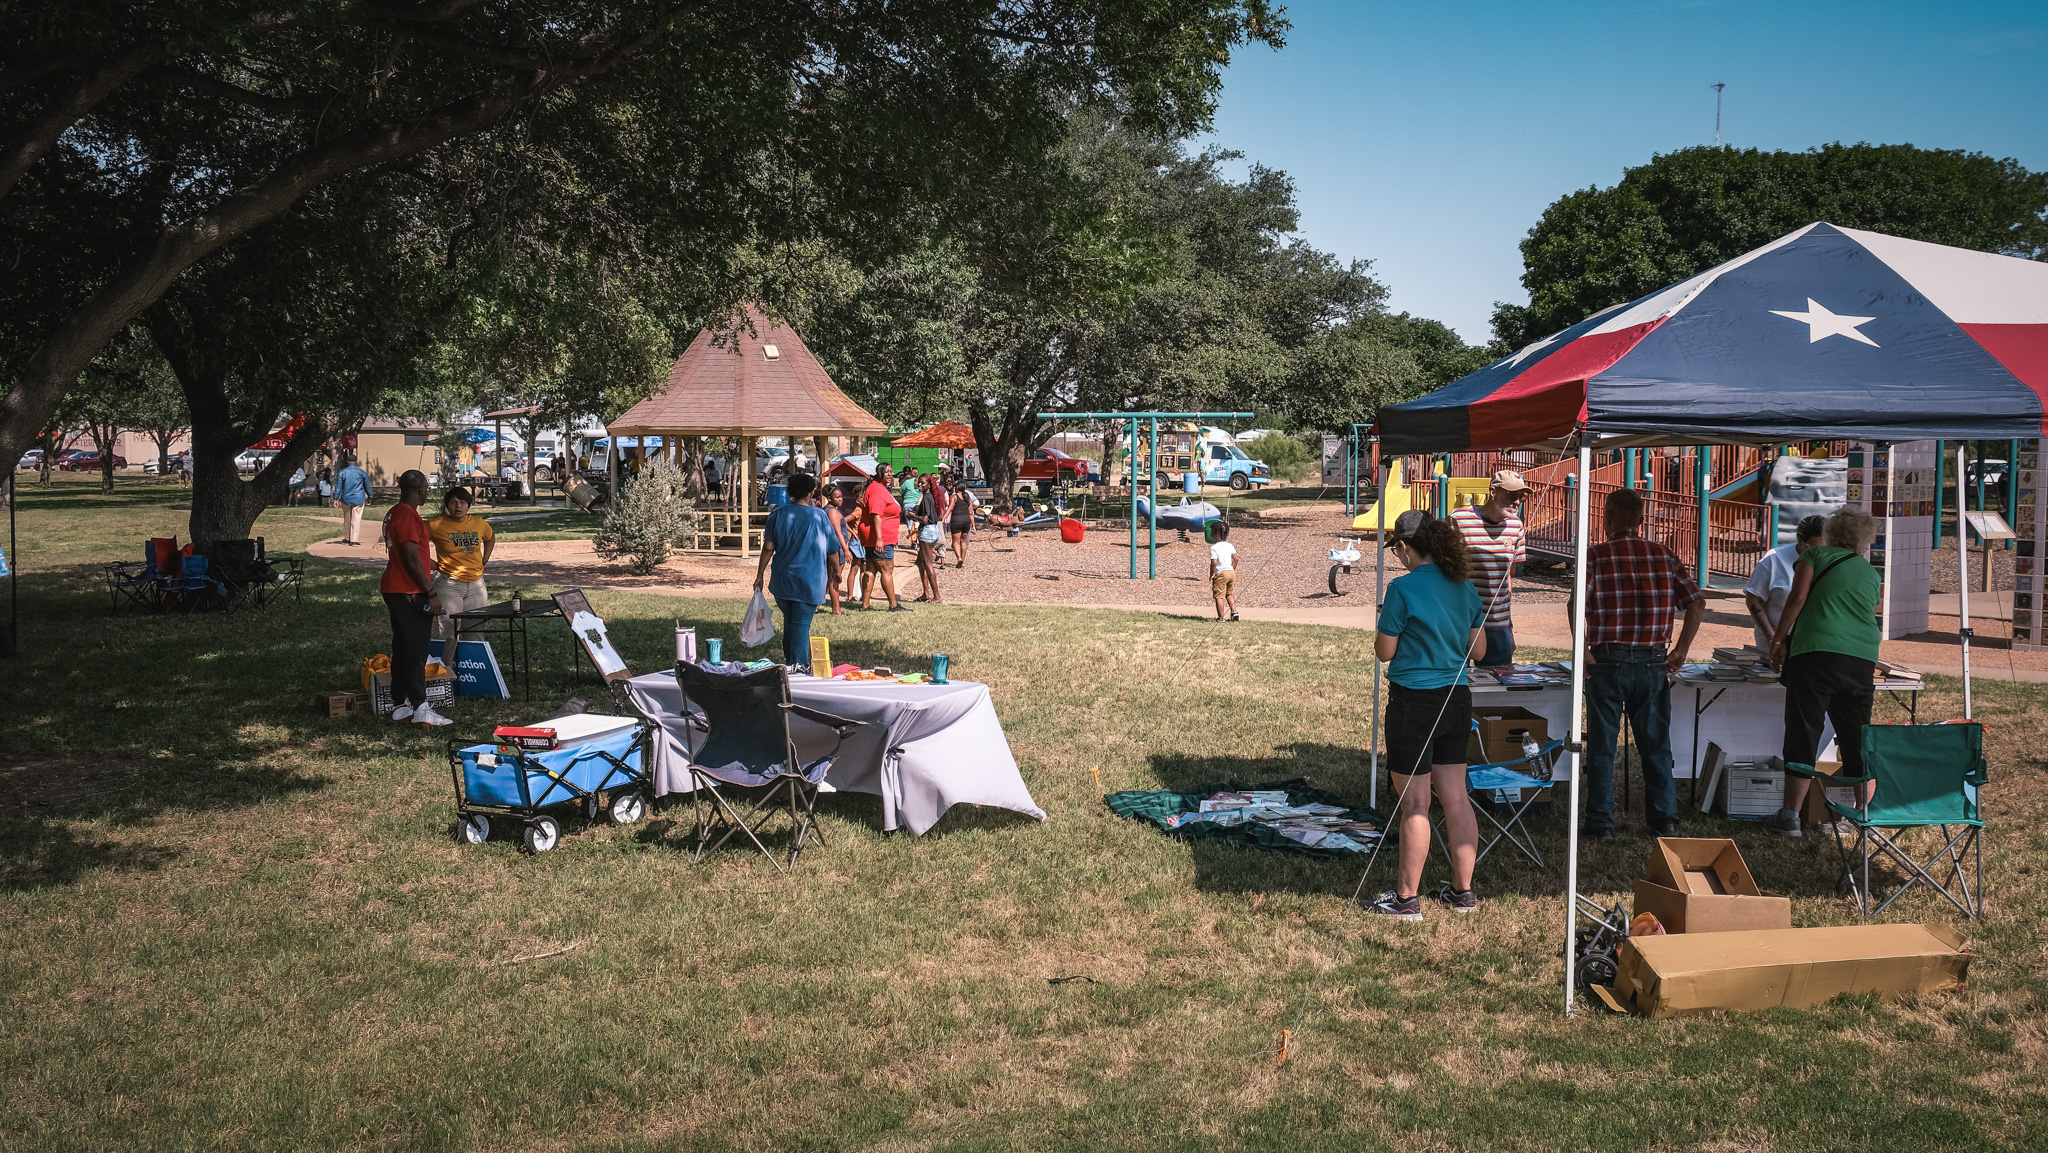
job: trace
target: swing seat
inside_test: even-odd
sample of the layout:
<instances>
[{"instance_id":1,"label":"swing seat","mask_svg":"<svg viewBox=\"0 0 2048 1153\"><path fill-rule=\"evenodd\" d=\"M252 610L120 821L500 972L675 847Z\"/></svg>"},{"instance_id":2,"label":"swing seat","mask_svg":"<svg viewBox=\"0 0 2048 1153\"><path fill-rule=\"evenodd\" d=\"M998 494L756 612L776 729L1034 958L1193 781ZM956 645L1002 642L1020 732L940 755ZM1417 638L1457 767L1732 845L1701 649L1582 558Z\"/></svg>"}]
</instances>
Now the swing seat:
<instances>
[{"instance_id":1,"label":"swing seat","mask_svg":"<svg viewBox=\"0 0 2048 1153\"><path fill-rule=\"evenodd\" d=\"M1070 517L1062 519L1059 523L1060 538L1066 543L1072 544L1081 543L1084 537L1084 527L1080 521Z\"/></svg>"}]
</instances>

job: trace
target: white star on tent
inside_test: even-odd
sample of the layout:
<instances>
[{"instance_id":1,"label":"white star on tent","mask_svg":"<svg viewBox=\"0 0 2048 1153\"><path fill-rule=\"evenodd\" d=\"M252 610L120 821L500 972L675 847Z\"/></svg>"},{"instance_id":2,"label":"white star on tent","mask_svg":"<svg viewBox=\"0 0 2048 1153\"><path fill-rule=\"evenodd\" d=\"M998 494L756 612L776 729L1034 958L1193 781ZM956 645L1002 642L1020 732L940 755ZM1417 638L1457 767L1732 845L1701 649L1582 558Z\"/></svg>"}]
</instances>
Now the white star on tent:
<instances>
[{"instance_id":1,"label":"white star on tent","mask_svg":"<svg viewBox=\"0 0 2048 1153\"><path fill-rule=\"evenodd\" d=\"M1519 366L1522 361L1533 355L1540 350L1556 342L1560 334L1553 334L1541 340L1531 344L1498 362L1496 366L1507 366L1512 367Z\"/></svg>"},{"instance_id":2,"label":"white star on tent","mask_svg":"<svg viewBox=\"0 0 2048 1153\"><path fill-rule=\"evenodd\" d=\"M1876 341L1856 330L1859 326L1876 318L1869 316L1837 315L1813 299L1808 297L1806 313L1770 309L1773 314L1800 321L1809 325L1809 343L1816 343L1830 336L1840 335L1874 347L1879 347Z\"/></svg>"}]
</instances>

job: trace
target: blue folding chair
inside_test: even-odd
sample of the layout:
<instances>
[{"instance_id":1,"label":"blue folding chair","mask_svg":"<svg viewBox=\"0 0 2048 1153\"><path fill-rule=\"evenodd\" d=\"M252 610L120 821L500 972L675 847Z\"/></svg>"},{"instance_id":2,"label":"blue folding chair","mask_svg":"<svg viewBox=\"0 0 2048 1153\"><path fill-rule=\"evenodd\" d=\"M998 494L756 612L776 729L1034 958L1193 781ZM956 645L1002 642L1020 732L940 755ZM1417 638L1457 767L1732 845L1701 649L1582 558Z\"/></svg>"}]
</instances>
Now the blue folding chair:
<instances>
[{"instance_id":1,"label":"blue folding chair","mask_svg":"<svg viewBox=\"0 0 2048 1153\"><path fill-rule=\"evenodd\" d=\"M1844 867L1836 891L1853 898L1865 919L1879 914L1915 885L1925 885L1944 896L1968 918L1982 917L1982 817L1977 795L1988 779L1982 748L1982 725L1974 722L1923 725L1865 725L1862 730L1863 776L1818 774L1811 766L1789 763L1787 772L1813 780L1817 786L1854 787L1858 801L1852 806L1830 801L1827 807L1839 818L1834 837ZM1907 874L1896 890L1875 906L1870 867L1873 858L1895 861ZM1915 859L1902 837L1912 829L1940 829L1940 848L1923 862ZM1946 880L1937 880L1933 870L1948 865ZM1974 878L1965 872L1965 857L1972 857ZM1845 839L1846 831L1856 835L1853 852ZM1875 790L1863 787L1874 780Z\"/></svg>"},{"instance_id":2,"label":"blue folding chair","mask_svg":"<svg viewBox=\"0 0 2048 1153\"><path fill-rule=\"evenodd\" d=\"M229 592L225 584L210 575L208 559L197 554L181 557L180 575L164 583L165 594L175 598L175 602L182 611L188 614L198 608L209 607L224 609L230 605Z\"/></svg>"},{"instance_id":3,"label":"blue folding chair","mask_svg":"<svg viewBox=\"0 0 2048 1153\"><path fill-rule=\"evenodd\" d=\"M1553 767L1564 742L1555 739L1538 749L1538 753L1499 763L1467 765L1467 792L1474 795L1473 810L1493 826L1494 833L1479 849L1474 865L1482 861L1504 839L1540 868L1548 867L1524 822L1531 809L1544 798L1554 782L1525 770ZM1447 841L1440 818L1432 821L1439 848L1449 865ZM1492 800L1490 794L1519 789L1519 800ZM1475 720L1472 731L1479 731Z\"/></svg>"}]
</instances>

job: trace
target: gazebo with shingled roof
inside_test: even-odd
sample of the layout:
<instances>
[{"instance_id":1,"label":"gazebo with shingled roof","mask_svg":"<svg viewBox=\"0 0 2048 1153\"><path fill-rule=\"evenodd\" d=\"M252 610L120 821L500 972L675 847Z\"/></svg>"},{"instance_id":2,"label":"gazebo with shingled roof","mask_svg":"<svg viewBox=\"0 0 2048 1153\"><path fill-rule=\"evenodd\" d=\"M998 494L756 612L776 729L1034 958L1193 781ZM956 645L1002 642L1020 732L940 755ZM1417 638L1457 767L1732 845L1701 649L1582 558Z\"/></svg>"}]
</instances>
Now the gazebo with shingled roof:
<instances>
[{"instance_id":1,"label":"gazebo with shingled roof","mask_svg":"<svg viewBox=\"0 0 2048 1153\"><path fill-rule=\"evenodd\" d=\"M707 326L678 359L664 388L607 424L611 437L662 438L658 450L677 458L680 437L739 437L737 497L723 506L708 501L699 507L694 551L755 554L769 513L750 473L758 437L813 437L819 462L829 459L826 437L881 437L887 427L844 394L792 328L771 319L758 304L746 304L723 332ZM614 484L621 452L612 452Z\"/></svg>"}]
</instances>

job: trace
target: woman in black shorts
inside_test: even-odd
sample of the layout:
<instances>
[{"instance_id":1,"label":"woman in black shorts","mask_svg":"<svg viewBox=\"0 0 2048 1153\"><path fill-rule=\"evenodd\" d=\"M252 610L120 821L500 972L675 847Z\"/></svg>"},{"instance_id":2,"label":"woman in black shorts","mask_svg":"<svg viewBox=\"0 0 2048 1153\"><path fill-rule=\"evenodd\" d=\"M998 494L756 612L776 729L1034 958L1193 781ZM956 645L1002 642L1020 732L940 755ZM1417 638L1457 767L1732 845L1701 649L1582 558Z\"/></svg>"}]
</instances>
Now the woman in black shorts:
<instances>
[{"instance_id":1,"label":"woman in black shorts","mask_svg":"<svg viewBox=\"0 0 2048 1153\"><path fill-rule=\"evenodd\" d=\"M948 530L957 568L964 568L967 546L973 523L974 498L966 488L963 477L957 471L948 482L949 509L948 520Z\"/></svg>"},{"instance_id":2,"label":"woman in black shorts","mask_svg":"<svg viewBox=\"0 0 2048 1153\"><path fill-rule=\"evenodd\" d=\"M1432 787L1443 814L1453 874L1449 888L1438 896L1455 912L1471 912L1478 906L1471 885L1479 835L1466 784L1468 734L1472 717L1468 662L1484 651L1484 607L1472 583L1464 547L1456 527L1417 509L1401 513L1386 543L1409 572L1388 584L1375 635L1376 656L1386 664L1390 687L1385 717L1385 741L1399 824L1399 864L1396 887L1365 904L1368 912L1400 920L1421 920L1420 883L1432 839L1428 816Z\"/></svg>"}]
</instances>

